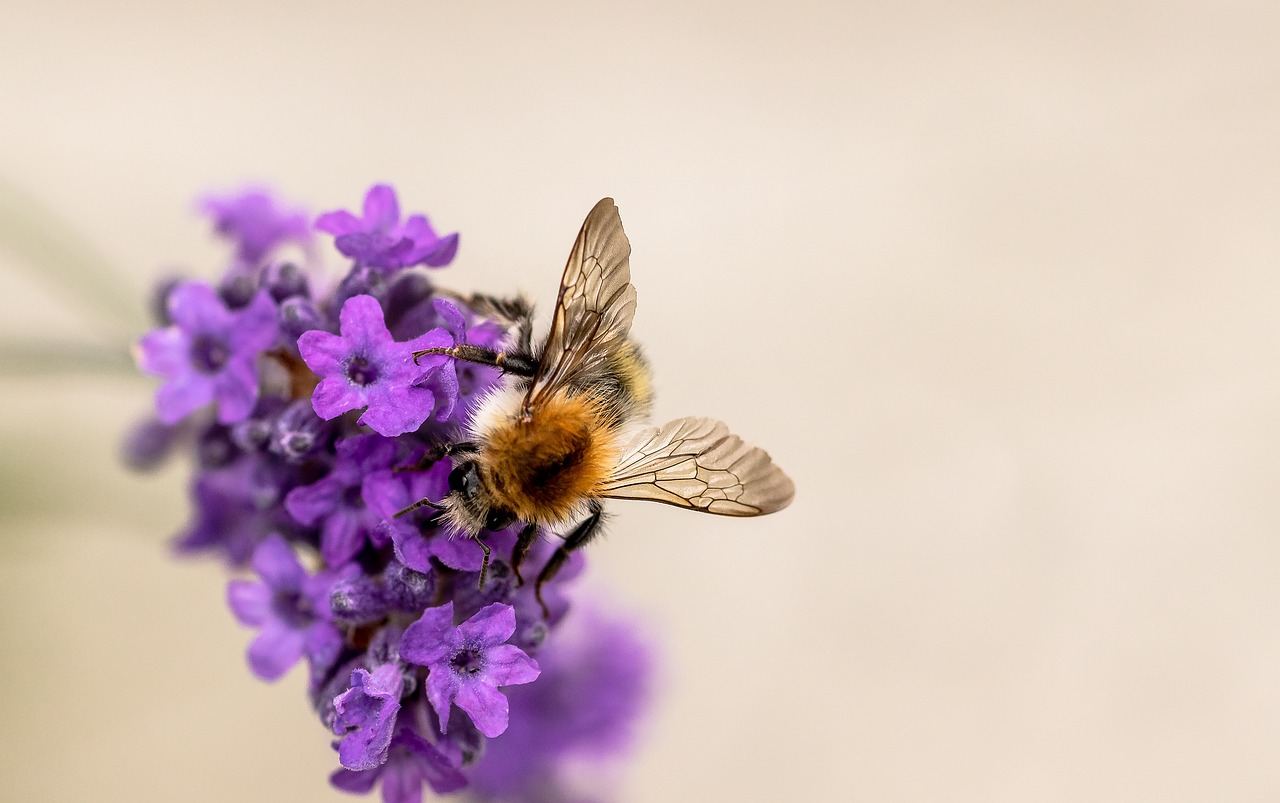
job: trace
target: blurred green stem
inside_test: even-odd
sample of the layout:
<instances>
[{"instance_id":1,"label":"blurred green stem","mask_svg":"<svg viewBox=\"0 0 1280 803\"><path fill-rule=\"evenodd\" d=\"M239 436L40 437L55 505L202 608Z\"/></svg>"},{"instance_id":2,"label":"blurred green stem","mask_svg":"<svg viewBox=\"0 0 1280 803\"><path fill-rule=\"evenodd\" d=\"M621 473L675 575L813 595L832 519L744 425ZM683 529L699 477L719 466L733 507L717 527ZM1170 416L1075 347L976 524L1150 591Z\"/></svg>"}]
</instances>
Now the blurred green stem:
<instances>
[{"instance_id":1,"label":"blurred green stem","mask_svg":"<svg viewBox=\"0 0 1280 803\"><path fill-rule=\"evenodd\" d=\"M65 374L114 374L140 377L127 351L123 349L65 343L46 342L34 344L0 343L0 378L51 376Z\"/></svg>"},{"instance_id":2,"label":"blurred green stem","mask_svg":"<svg viewBox=\"0 0 1280 803\"><path fill-rule=\"evenodd\" d=\"M0 249L11 252L32 277L63 297L73 299L89 311L94 311L101 322L110 326L111 332L124 342L133 337L145 324L141 317L141 309L128 278L68 223L48 207L0 176Z\"/></svg>"}]
</instances>

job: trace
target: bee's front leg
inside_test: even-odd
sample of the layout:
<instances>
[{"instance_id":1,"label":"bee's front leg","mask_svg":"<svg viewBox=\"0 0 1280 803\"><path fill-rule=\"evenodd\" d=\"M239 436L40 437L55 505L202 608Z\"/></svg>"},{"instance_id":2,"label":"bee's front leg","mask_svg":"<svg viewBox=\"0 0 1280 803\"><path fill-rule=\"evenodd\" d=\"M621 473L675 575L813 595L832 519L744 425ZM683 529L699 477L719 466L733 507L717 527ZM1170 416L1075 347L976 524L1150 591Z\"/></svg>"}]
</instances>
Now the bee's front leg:
<instances>
[{"instance_id":1,"label":"bee's front leg","mask_svg":"<svg viewBox=\"0 0 1280 803\"><path fill-rule=\"evenodd\" d=\"M412 463L406 465L394 467L392 473L415 472L426 471L441 459L457 454L475 454L479 449L477 444L471 441L461 441L454 443L437 444L426 449L423 455Z\"/></svg>"},{"instance_id":2,"label":"bee's front leg","mask_svg":"<svg viewBox=\"0 0 1280 803\"><path fill-rule=\"evenodd\" d=\"M498 368L504 372L524 377L532 377L537 369L537 364L527 355L514 352L498 352L493 350L467 344L460 344L450 347L435 347L411 353L416 364L421 356L436 355L444 355L455 359Z\"/></svg>"}]
</instances>

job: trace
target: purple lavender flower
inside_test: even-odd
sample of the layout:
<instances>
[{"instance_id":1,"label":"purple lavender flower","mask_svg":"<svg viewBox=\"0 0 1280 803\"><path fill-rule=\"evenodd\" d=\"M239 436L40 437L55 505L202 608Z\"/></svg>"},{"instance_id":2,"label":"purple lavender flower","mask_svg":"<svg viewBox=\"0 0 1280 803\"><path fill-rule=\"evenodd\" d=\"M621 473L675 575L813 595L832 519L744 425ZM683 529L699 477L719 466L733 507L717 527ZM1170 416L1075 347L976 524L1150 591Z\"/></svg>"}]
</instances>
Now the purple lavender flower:
<instances>
[{"instance_id":1,"label":"purple lavender flower","mask_svg":"<svg viewBox=\"0 0 1280 803\"><path fill-rule=\"evenodd\" d=\"M510 727L501 739L492 740L487 746L485 760L476 766L471 776L473 788L482 795L501 799L526 797L528 789L554 790L561 785L560 770L570 760L592 759L598 761L623 754L631 747L637 722L649 696L653 660L650 649L632 625L591 615L560 635L555 649L543 652L539 682L510 690ZM565 795L549 792L546 799L564 799Z\"/></svg>"},{"instance_id":2,"label":"purple lavender flower","mask_svg":"<svg viewBox=\"0 0 1280 803\"><path fill-rule=\"evenodd\" d=\"M293 536L302 536L297 526L281 506L281 501L295 479L291 473L261 455L238 455L233 452L224 462L209 468L197 478L192 490L195 512L192 524L177 536L175 547L181 553L222 552L234 567L247 563L258 545L272 532L281 532ZM235 449L229 444L216 441L221 448Z\"/></svg>"},{"instance_id":3,"label":"purple lavender flower","mask_svg":"<svg viewBox=\"0 0 1280 803\"><path fill-rule=\"evenodd\" d=\"M332 578L324 575L308 576L293 551L279 535L271 535L254 550L253 566L263 583L234 580L228 586L228 604L241 624L261 628L261 632L248 649L248 661L253 672L264 680L276 680L285 674L305 653L314 664L327 664L337 659L343 638L329 620L328 599Z\"/></svg>"},{"instance_id":4,"label":"purple lavender flower","mask_svg":"<svg viewBox=\"0 0 1280 803\"><path fill-rule=\"evenodd\" d=\"M311 235L306 214L300 210L290 210L279 205L269 192L259 189L248 189L237 195L227 197L207 196L198 203L201 210L212 217L218 235L235 241L237 258L243 263L254 264L283 242L291 241L305 245L310 242Z\"/></svg>"},{"instance_id":5,"label":"purple lavender flower","mask_svg":"<svg viewBox=\"0 0 1280 803\"><path fill-rule=\"evenodd\" d=\"M502 373L497 369L450 359L424 383L448 400L456 400L458 404L442 404L437 412L437 420L451 419L464 426L470 419L480 398L497 382ZM497 350L506 334L503 328L492 322L482 320L473 324L468 321L468 315L446 299L434 298L431 302L434 325L443 327L452 338L448 346L466 344ZM404 323L411 323L415 315L412 311Z\"/></svg>"},{"instance_id":6,"label":"purple lavender flower","mask_svg":"<svg viewBox=\"0 0 1280 803\"><path fill-rule=\"evenodd\" d=\"M334 700L336 715L333 732L343 735L338 748L341 765L350 770L368 770L383 764L386 760L404 688L404 675L395 663L378 665L372 672L358 668L351 674L351 687Z\"/></svg>"},{"instance_id":7,"label":"purple lavender flower","mask_svg":"<svg viewBox=\"0 0 1280 803\"><path fill-rule=\"evenodd\" d=\"M434 392L416 385L449 359L440 355L427 356L416 365L412 356L413 351L446 345L449 337L443 330L433 330L407 342L395 342L385 326L382 308L373 296L361 295L347 299L340 313L341 336L318 330L304 332L298 340L300 353L307 366L322 378L311 399L315 412L323 419L330 420L347 411L368 407L357 423L367 425L380 434L391 437L418 430L431 414L437 402ZM452 408L453 401L441 398L441 402Z\"/></svg>"},{"instance_id":8,"label":"purple lavender flower","mask_svg":"<svg viewBox=\"0 0 1280 803\"><path fill-rule=\"evenodd\" d=\"M396 193L390 186L380 184L372 187L365 195L362 218L342 210L325 213L317 218L314 226L319 230L335 235L335 245L341 253L355 260L357 266L372 268L384 272L415 265L442 267L453 260L458 246L458 237L456 233L439 238L425 215L412 215L402 223Z\"/></svg>"},{"instance_id":9,"label":"purple lavender flower","mask_svg":"<svg viewBox=\"0 0 1280 803\"><path fill-rule=\"evenodd\" d=\"M363 482L363 493L370 509L382 521L378 526L379 535L392 541L397 559L410 568L420 572L430 572L432 557L449 567L468 571L479 571L483 562L483 550L473 537L429 523L432 512L429 508L413 517L396 517L397 513L422 499L440 500L449 492L448 483L450 464L442 459L425 472L396 472L389 469L369 474Z\"/></svg>"},{"instance_id":10,"label":"purple lavender flower","mask_svg":"<svg viewBox=\"0 0 1280 803\"><path fill-rule=\"evenodd\" d=\"M366 771L337 770L329 780L339 790L360 794L368 794L381 780L383 800L387 803L419 803L422 799L422 784L427 784L436 794L445 794L466 787L467 779L440 750L414 731L409 725L401 722L389 744L385 763Z\"/></svg>"},{"instance_id":11,"label":"purple lavender flower","mask_svg":"<svg viewBox=\"0 0 1280 803\"><path fill-rule=\"evenodd\" d=\"M352 559L369 539L379 546L385 543L380 533L374 532L381 518L367 507L362 489L366 475L387 468L396 457L397 447L394 442L377 435L361 435L337 443L337 459L328 475L314 483L292 489L283 502L289 514L301 524L321 527L321 552L328 566L339 566Z\"/></svg>"},{"instance_id":12,"label":"purple lavender flower","mask_svg":"<svg viewBox=\"0 0 1280 803\"><path fill-rule=\"evenodd\" d=\"M267 292L258 293L244 310L232 312L219 299L210 286L196 282L186 282L176 287L169 295L169 314L175 325L151 331L138 342L135 354L141 370L167 378L156 394L157 415L162 422L172 424L199 408L215 400L218 404L218 418L223 424L244 420L253 410L259 394L259 380L255 364L258 356L273 345L279 333L276 306Z\"/></svg>"},{"instance_id":13,"label":"purple lavender flower","mask_svg":"<svg viewBox=\"0 0 1280 803\"><path fill-rule=\"evenodd\" d=\"M561 764L623 745L647 666L643 654L606 630L587 646L557 639L570 607L568 588L587 560L577 551L537 599L532 582L519 585L510 563L520 524L479 536L492 552L485 586L479 586L484 550L474 537L451 531L431 505L399 518L395 514L422 498L439 502L449 491L450 460L424 461L469 428L478 398L502 379L499 371L434 355L413 364L412 351L461 344L500 349L507 332L456 302L442 299L424 266L440 266L453 258L458 236L438 237L422 215L402 221L393 190L377 185L367 195L363 217L335 211L316 222L355 263L338 283L318 281L308 268L273 260L280 245L307 239L299 217L261 192L203 202L223 235L236 241L237 254L217 285L170 282L161 287L163 327L138 342L139 365L167 379L157 394L158 417L129 440L129 456L140 468L182 449L194 456L193 520L177 541L179 551L214 552L235 567L251 562L260 579L231 581L226 597L236 619L259 630L248 649L249 665L258 677L275 680L304 656L310 670L308 697L321 723L336 733L340 769L330 780L339 789L366 793L379 786L387 803L419 803L425 785L440 795L465 787L472 776L481 795L521 799L567 799ZM538 539L524 560L524 577L535 576L556 548L550 539Z\"/></svg>"},{"instance_id":14,"label":"purple lavender flower","mask_svg":"<svg viewBox=\"0 0 1280 803\"><path fill-rule=\"evenodd\" d=\"M539 676L538 664L519 648L505 643L516 630L515 610L510 606L498 603L488 606L460 626L453 627L453 602L427 610L405 632L400 650L402 659L429 669L426 691L432 706L440 720L442 733L447 729L450 704L455 703L468 714L483 735L494 738L506 730L508 722L508 702L497 687L529 683Z\"/></svg>"}]
</instances>

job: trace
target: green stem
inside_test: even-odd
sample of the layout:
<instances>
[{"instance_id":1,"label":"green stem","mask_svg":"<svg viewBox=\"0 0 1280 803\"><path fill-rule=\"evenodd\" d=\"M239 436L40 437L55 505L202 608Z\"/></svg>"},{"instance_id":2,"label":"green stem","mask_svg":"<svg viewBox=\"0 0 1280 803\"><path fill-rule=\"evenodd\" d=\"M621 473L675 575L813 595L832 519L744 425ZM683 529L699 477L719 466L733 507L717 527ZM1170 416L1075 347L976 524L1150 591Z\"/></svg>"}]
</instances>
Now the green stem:
<instances>
[{"instance_id":1,"label":"green stem","mask_svg":"<svg viewBox=\"0 0 1280 803\"><path fill-rule=\"evenodd\" d=\"M90 373L140 376L126 350L65 343L46 342L31 344L0 343L0 379L14 377L36 377Z\"/></svg>"},{"instance_id":2,"label":"green stem","mask_svg":"<svg viewBox=\"0 0 1280 803\"><path fill-rule=\"evenodd\" d=\"M131 283L127 277L69 224L46 205L0 177L0 247L16 256L18 264L26 267L32 277L62 296L73 298L100 317L103 323L110 324L115 334L131 337L144 326Z\"/></svg>"}]
</instances>

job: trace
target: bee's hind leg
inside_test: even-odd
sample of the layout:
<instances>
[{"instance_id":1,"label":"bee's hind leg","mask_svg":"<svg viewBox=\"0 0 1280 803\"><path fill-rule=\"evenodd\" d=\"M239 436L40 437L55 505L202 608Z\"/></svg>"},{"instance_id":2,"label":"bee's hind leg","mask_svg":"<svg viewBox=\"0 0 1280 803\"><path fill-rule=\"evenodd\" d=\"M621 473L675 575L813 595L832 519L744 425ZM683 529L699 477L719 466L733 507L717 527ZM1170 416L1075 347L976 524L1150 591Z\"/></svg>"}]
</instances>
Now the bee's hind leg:
<instances>
[{"instance_id":1,"label":"bee's hind leg","mask_svg":"<svg viewBox=\"0 0 1280 803\"><path fill-rule=\"evenodd\" d=\"M589 502L591 514L570 533L552 555L538 576L535 587L535 595L542 609L544 618L549 618L549 611L540 593L544 584L552 579L567 560L570 554L587 543L600 532L603 507L598 500L593 499Z\"/></svg>"}]
</instances>

